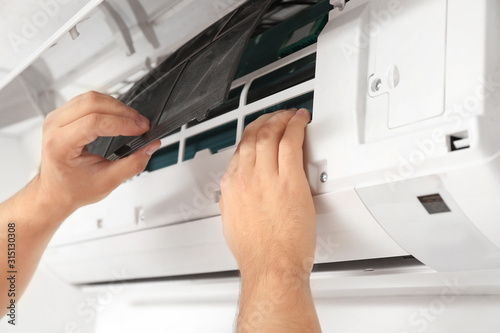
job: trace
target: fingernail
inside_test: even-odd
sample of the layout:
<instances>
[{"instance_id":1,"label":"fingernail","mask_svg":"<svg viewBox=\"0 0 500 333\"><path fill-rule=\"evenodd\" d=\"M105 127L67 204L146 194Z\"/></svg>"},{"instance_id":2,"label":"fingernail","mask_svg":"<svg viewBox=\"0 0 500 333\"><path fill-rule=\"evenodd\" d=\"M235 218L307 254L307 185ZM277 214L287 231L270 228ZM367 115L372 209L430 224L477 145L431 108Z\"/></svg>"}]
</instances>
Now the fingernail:
<instances>
[{"instance_id":1,"label":"fingernail","mask_svg":"<svg viewBox=\"0 0 500 333\"><path fill-rule=\"evenodd\" d=\"M142 120L137 120L136 123L137 126L143 129L146 129L148 126L147 122L146 122Z\"/></svg>"},{"instance_id":2,"label":"fingernail","mask_svg":"<svg viewBox=\"0 0 500 333\"><path fill-rule=\"evenodd\" d=\"M287 111L293 111L297 112L298 109L296 108L291 108Z\"/></svg>"},{"instance_id":3,"label":"fingernail","mask_svg":"<svg viewBox=\"0 0 500 333\"><path fill-rule=\"evenodd\" d=\"M303 108L301 108L301 109L297 111L296 115L303 116L303 115L307 116L308 120L309 119L308 123L311 123L312 121L312 115L307 109Z\"/></svg>"},{"instance_id":4,"label":"fingernail","mask_svg":"<svg viewBox=\"0 0 500 333\"><path fill-rule=\"evenodd\" d=\"M139 115L140 119L144 122L148 123L149 121L149 119L142 115Z\"/></svg>"},{"instance_id":5,"label":"fingernail","mask_svg":"<svg viewBox=\"0 0 500 333\"><path fill-rule=\"evenodd\" d=\"M148 148L145 152L148 156L152 156L160 147L161 146L156 146Z\"/></svg>"}]
</instances>

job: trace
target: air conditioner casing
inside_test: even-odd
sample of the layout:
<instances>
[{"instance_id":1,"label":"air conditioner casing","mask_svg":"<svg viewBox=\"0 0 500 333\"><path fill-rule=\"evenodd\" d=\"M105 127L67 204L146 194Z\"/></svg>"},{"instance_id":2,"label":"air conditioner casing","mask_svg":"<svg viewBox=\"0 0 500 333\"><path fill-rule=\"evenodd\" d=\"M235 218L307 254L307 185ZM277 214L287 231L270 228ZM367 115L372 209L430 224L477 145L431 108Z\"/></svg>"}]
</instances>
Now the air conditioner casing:
<instances>
[{"instance_id":1,"label":"air conditioner casing","mask_svg":"<svg viewBox=\"0 0 500 333\"><path fill-rule=\"evenodd\" d=\"M46 253L46 261L54 272L66 281L75 284L184 275L236 270L237 266L224 240L218 206L219 182L235 150L235 146L216 154L206 151L199 152L192 160L182 161L186 139L215 127L237 120L236 143L242 138L245 116L287 100L314 91L314 116L307 129L305 148L305 165L316 207L318 223L317 264L413 255L424 264L438 271L496 270L500 268L500 139L500 83L499 58L500 4L493 0L466 1L428 0L419 1L351 0L342 11L334 9L317 43L235 81L232 88L244 85L238 109L192 127L183 127L181 131L162 140L164 147L179 142L179 162L174 166L142 174L123 184L107 198L98 204L82 208L65 221ZM245 103L252 80L315 52L317 56L316 75L313 79L250 104ZM431 214L419 198L425 202L438 211Z\"/></svg>"}]
</instances>

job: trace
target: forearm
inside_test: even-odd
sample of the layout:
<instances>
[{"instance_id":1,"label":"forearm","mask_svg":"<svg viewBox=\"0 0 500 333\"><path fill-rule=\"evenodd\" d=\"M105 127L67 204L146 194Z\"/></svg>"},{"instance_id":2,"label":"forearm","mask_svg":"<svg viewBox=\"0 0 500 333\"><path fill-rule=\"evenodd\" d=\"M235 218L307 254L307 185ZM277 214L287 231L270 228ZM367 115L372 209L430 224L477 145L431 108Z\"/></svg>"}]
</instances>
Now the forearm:
<instances>
[{"instance_id":1,"label":"forearm","mask_svg":"<svg viewBox=\"0 0 500 333\"><path fill-rule=\"evenodd\" d=\"M71 208L66 208L61 203L51 202L50 198L47 198L37 185L38 178L36 178L12 198L0 205L0 276L3 276L0 280L0 318L7 312L6 308L13 297L17 302L29 283L35 271L46 246L61 223L71 212ZM11 283L8 279L11 275L15 275L15 291L9 291Z\"/></svg>"},{"instance_id":2,"label":"forearm","mask_svg":"<svg viewBox=\"0 0 500 333\"><path fill-rule=\"evenodd\" d=\"M302 333L307 332L314 333L321 332L309 284L309 274L297 274L290 272L284 272L280 274L267 274L259 276L242 276L242 285L237 328L237 333L256 332L293 332Z\"/></svg>"}]
</instances>

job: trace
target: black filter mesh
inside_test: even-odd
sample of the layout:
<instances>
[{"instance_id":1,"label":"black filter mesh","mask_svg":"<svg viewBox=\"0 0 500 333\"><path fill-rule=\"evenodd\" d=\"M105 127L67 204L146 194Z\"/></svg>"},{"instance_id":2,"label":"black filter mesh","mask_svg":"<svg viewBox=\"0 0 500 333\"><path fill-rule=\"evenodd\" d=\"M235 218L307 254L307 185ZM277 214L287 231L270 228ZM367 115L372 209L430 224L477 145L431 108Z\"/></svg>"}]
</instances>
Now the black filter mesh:
<instances>
[{"instance_id":1,"label":"black filter mesh","mask_svg":"<svg viewBox=\"0 0 500 333\"><path fill-rule=\"evenodd\" d=\"M139 137L129 137L99 138L88 146L90 152L114 160L127 156L150 143L167 135L193 119L202 120L206 117L207 111L224 102L227 96L239 62L244 49L257 25L261 20L273 0L250 0L214 24L184 45L132 87L120 100L137 110L150 120L151 127L150 131Z\"/></svg>"}]
</instances>

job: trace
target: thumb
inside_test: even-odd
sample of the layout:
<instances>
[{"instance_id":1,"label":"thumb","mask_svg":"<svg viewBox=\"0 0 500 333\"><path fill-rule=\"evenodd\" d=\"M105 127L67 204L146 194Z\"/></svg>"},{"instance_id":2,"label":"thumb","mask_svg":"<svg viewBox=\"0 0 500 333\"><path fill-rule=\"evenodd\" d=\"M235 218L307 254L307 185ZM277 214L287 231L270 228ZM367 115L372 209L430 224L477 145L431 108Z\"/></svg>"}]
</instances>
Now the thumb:
<instances>
[{"instance_id":1,"label":"thumb","mask_svg":"<svg viewBox=\"0 0 500 333\"><path fill-rule=\"evenodd\" d=\"M151 155L159 149L161 145L161 141L157 140L131 155L122 159L110 163L109 166L105 172L107 179L111 182L113 187L116 187L125 181L142 172L146 167L151 157Z\"/></svg>"}]
</instances>

